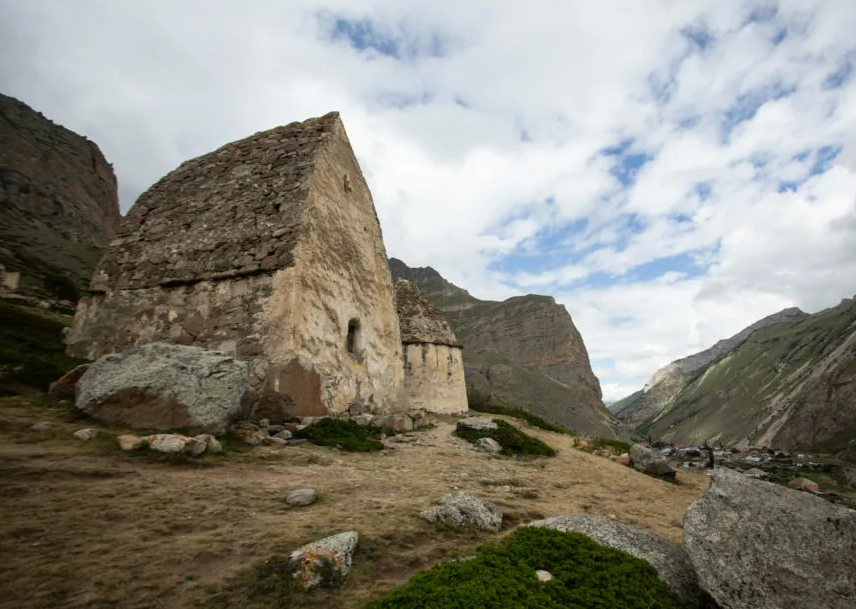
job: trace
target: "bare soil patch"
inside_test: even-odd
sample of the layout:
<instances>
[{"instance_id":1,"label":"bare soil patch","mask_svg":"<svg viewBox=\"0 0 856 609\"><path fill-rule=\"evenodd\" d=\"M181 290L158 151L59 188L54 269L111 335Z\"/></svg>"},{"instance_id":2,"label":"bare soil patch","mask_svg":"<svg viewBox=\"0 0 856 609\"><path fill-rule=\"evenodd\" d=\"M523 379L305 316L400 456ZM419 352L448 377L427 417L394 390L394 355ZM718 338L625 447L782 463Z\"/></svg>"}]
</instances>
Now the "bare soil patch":
<instances>
[{"instance_id":1,"label":"bare soil patch","mask_svg":"<svg viewBox=\"0 0 856 609\"><path fill-rule=\"evenodd\" d=\"M73 439L72 432L84 426L41 398L0 398L0 554L2 558L0 607L175 608L217 606L211 597L254 564L329 534L354 529L362 535L355 568L340 590L307 595L304 606L355 608L403 583L416 572L455 555L466 556L475 546L508 533L517 523L580 511L610 516L680 542L683 530L673 525L707 486L706 475L680 470L677 484L656 480L610 460L573 449L573 438L507 420L558 450L557 457L517 460L474 452L468 443L452 436L453 420L439 421L435 428L415 433L416 440L379 453L350 453L310 445L243 449L186 462L152 462L137 455L120 453L107 438L86 443ZM418 515L433 499L453 490L466 490L500 505L508 522L500 534L457 532L424 523ZM284 501L287 491L304 487L317 488L321 500L308 508L292 509ZM29 430L30 424L50 420L53 426L43 431Z\"/></svg>"}]
</instances>

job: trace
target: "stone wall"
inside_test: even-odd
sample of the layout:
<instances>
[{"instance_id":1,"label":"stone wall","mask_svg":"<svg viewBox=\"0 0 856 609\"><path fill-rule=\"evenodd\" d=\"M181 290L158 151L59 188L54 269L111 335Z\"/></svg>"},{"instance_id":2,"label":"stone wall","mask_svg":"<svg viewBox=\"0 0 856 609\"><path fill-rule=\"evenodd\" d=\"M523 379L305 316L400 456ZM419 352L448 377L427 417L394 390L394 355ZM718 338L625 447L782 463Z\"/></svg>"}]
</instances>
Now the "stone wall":
<instances>
[{"instance_id":1,"label":"stone wall","mask_svg":"<svg viewBox=\"0 0 856 609\"><path fill-rule=\"evenodd\" d=\"M404 345L404 358L405 388L409 407L444 414L460 414L468 410L462 355L462 351L459 347L424 343Z\"/></svg>"},{"instance_id":2,"label":"stone wall","mask_svg":"<svg viewBox=\"0 0 856 609\"><path fill-rule=\"evenodd\" d=\"M267 320L264 345L272 366L264 393L292 384L296 371L302 391L314 390L315 377L319 378L321 401L329 412L342 412L356 401L368 412L391 412L403 406L399 395L403 376L399 327L394 302L392 281L380 226L370 194L341 122L337 121L318 153L304 212L304 232L295 252L295 274L276 277L274 297L265 305ZM353 319L358 323L353 354L348 352L348 326Z\"/></svg>"}]
</instances>

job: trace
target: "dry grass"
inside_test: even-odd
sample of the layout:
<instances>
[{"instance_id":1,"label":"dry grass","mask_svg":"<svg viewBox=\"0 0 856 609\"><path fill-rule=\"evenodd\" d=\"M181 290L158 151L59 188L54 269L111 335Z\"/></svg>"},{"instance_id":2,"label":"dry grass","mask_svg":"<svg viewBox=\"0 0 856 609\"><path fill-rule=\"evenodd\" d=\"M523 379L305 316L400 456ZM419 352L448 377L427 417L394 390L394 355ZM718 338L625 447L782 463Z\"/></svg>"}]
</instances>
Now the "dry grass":
<instances>
[{"instance_id":1,"label":"dry grass","mask_svg":"<svg viewBox=\"0 0 856 609\"><path fill-rule=\"evenodd\" d=\"M559 450L557 458L513 461L472 451L467 443L452 436L453 424L445 422L418 434L418 440L378 454L344 453L314 446L254 448L187 463L154 462L115 451L106 439L85 445L70 435L85 424L69 421L66 412L34 399L0 398L0 554L2 558L0 607L88 607L173 608L197 606L252 564L333 532L353 529L361 534L361 548L354 571L340 591L307 597L305 606L357 607L406 581L412 574L456 553L463 555L496 535L460 533L427 525L418 517L419 511L442 494L460 488L500 504L509 522L500 536L517 523L540 517L582 512L610 515L680 542L682 530L667 523L681 519L688 505L703 492L708 480L704 475L680 471L677 485L661 482L606 459L572 449L572 438L529 427L525 431ZM296 511L282 502L289 489L315 487L322 497L316 505ZM30 424L46 419L54 423L48 431L29 431Z\"/></svg>"}]
</instances>

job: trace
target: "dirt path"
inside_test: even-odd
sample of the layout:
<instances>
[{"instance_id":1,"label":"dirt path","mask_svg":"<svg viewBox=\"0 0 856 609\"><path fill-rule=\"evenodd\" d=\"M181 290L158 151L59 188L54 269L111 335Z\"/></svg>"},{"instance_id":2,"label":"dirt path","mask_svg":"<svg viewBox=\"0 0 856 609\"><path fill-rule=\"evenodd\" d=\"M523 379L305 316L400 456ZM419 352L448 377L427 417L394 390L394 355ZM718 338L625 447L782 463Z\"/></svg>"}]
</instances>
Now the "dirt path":
<instances>
[{"instance_id":1,"label":"dirt path","mask_svg":"<svg viewBox=\"0 0 856 609\"><path fill-rule=\"evenodd\" d=\"M459 534L429 526L418 517L419 510L449 490L467 490L501 505L510 526L536 518L579 512L610 515L680 542L682 530L669 523L681 520L688 505L702 493L708 481L704 475L680 472L678 486L655 480L609 460L574 450L572 438L528 427L526 431L559 450L557 458L526 461L493 457L473 451L467 443L452 436L453 423L440 421L435 428L415 434L416 441L379 454L354 454L312 446L261 448L195 464L154 463L107 449L104 443L86 446L70 436L79 426L66 422L61 412L16 398L0 399L0 582L0 607L195 607L243 568L327 534L352 529L360 532L364 554L335 600L335 607L357 607L454 552L465 554L496 535ZM322 499L310 508L290 509L282 501L290 489L316 487ZM30 431L30 424L45 420L54 422L48 431Z\"/></svg>"}]
</instances>

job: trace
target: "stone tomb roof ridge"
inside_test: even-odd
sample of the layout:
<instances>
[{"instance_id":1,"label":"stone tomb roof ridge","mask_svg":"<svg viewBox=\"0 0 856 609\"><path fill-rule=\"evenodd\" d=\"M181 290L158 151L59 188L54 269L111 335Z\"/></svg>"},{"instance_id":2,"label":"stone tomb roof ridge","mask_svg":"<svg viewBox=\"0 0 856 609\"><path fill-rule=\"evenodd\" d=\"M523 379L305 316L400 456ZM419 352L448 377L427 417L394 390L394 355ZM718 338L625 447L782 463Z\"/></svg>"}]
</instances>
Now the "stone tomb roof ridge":
<instances>
[{"instance_id":1,"label":"stone tomb roof ridge","mask_svg":"<svg viewBox=\"0 0 856 609\"><path fill-rule=\"evenodd\" d=\"M141 195L122 222L118 236L96 270L90 289L98 293L114 289L134 289L195 283L199 281L242 276L273 271L294 265L293 252L300 235L307 196L317 156L322 144L341 121L338 111L323 116L274 128L225 145L212 152L184 162Z\"/></svg>"},{"instance_id":2,"label":"stone tomb roof ridge","mask_svg":"<svg viewBox=\"0 0 856 609\"><path fill-rule=\"evenodd\" d=\"M435 307L419 289L415 283L399 278L395 283L395 296L401 334L402 344L436 344L457 347L461 346L441 311Z\"/></svg>"}]
</instances>

